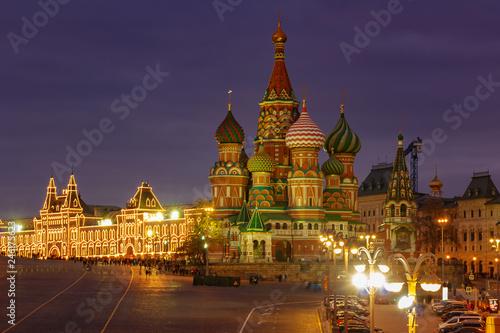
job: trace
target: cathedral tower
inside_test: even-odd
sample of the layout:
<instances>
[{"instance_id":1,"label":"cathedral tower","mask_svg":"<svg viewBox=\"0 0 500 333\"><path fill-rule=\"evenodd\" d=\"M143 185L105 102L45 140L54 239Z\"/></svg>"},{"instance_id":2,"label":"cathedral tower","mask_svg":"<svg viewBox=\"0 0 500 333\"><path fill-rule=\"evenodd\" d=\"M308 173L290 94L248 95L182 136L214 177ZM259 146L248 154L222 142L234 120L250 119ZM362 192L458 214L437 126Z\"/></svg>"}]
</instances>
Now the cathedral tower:
<instances>
[{"instance_id":1,"label":"cathedral tower","mask_svg":"<svg viewBox=\"0 0 500 333\"><path fill-rule=\"evenodd\" d=\"M330 155L333 153L343 166L343 171L340 177L340 188L345 198L344 207L350 210L354 213L352 219L358 221L359 221L358 203L357 197L358 185L358 180L354 174L353 167L356 155L361 148L361 142L358 136L350 127L345 118L344 111L344 105L342 100L341 109L341 116L335 128L327 135L324 148Z\"/></svg>"},{"instance_id":2,"label":"cathedral tower","mask_svg":"<svg viewBox=\"0 0 500 333\"><path fill-rule=\"evenodd\" d=\"M306 102L304 98L302 112L298 120L291 126L286 136L286 146L291 149L292 169L288 174L288 208L287 212L295 219L313 219L324 220L323 197L322 192L323 188L324 176L319 167L318 154L325 141L325 136L319 127L310 117L306 108Z\"/></svg>"},{"instance_id":3,"label":"cathedral tower","mask_svg":"<svg viewBox=\"0 0 500 333\"><path fill-rule=\"evenodd\" d=\"M229 103L227 116L216 131L215 137L218 144L219 154L219 159L211 169L209 178L211 183L212 191L212 199L214 206L214 216L222 218L232 215L237 214L246 198L247 187L249 180L249 172L245 165L248 159L243 149L244 133L242 128L235 119L231 110L231 103Z\"/></svg>"},{"instance_id":4,"label":"cathedral tower","mask_svg":"<svg viewBox=\"0 0 500 333\"><path fill-rule=\"evenodd\" d=\"M292 124L298 119L299 115L298 108L299 104L296 100L285 65L285 60L284 47L287 40L287 35L281 30L281 23L279 20L277 31L273 34L272 39L275 47L274 60L274 64L270 80L263 99L259 104L261 109L258 122L257 135L254 142L258 152L258 146L262 144L266 152L274 159L277 165L272 175L272 185L275 190L275 199L286 203L287 199L287 174L291 171L290 158L290 152L285 142L285 137ZM261 144L260 139L264 139Z\"/></svg>"},{"instance_id":5,"label":"cathedral tower","mask_svg":"<svg viewBox=\"0 0 500 333\"><path fill-rule=\"evenodd\" d=\"M415 251L415 231L411 224L416 213L417 205L414 198L404 152L403 143L403 137L400 131L398 138L398 146L390 180L384 205L384 211L383 226L386 234L386 238L390 240L390 251L397 252L407 252L411 250Z\"/></svg>"}]
</instances>

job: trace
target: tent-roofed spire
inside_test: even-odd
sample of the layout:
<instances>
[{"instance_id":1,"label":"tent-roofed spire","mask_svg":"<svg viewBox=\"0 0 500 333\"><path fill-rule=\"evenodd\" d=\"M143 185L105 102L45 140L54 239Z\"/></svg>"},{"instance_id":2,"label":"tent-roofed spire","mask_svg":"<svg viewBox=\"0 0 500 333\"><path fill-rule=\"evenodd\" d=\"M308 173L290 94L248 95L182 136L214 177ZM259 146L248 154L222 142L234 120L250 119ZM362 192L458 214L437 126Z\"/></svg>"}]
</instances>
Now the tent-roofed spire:
<instances>
[{"instance_id":1,"label":"tent-roofed spire","mask_svg":"<svg viewBox=\"0 0 500 333\"><path fill-rule=\"evenodd\" d=\"M259 211L258 208L256 208L246 229L248 231L266 231L264 227L262 219Z\"/></svg>"},{"instance_id":2,"label":"tent-roofed spire","mask_svg":"<svg viewBox=\"0 0 500 333\"><path fill-rule=\"evenodd\" d=\"M246 223L250 221L250 216L247 203L248 202L244 201L240 211L236 220L236 223Z\"/></svg>"},{"instance_id":3,"label":"tent-roofed spire","mask_svg":"<svg viewBox=\"0 0 500 333\"><path fill-rule=\"evenodd\" d=\"M409 174L406 162L402 141L403 141L403 137L400 130L400 132L397 138L398 140L398 146L390 180L390 181L386 198L386 203L390 201L399 202L403 200L410 202L410 203L414 201L413 195L413 191L411 185Z\"/></svg>"}]
</instances>

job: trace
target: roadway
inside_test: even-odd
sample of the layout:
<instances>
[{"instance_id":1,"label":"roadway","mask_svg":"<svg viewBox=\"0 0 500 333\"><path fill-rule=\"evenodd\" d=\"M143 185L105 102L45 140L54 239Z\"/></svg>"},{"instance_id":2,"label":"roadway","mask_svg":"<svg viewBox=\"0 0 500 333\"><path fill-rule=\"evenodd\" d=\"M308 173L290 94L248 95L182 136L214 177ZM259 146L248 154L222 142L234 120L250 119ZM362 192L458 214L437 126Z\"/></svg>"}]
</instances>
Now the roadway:
<instances>
[{"instance_id":1,"label":"roadway","mask_svg":"<svg viewBox=\"0 0 500 333\"><path fill-rule=\"evenodd\" d=\"M257 285L251 285L245 280L239 288L192 286L192 276L156 274L147 277L137 267L119 266L93 266L90 271L85 270L80 262L50 260L45 261L16 258L16 283L14 300L16 305L16 325L12 326L7 321L5 314L0 322L0 332L121 332L145 330L152 332L257 332L308 332L317 333L321 332L316 309L322 296L304 289L303 284L266 282L261 282ZM6 271L6 257L0 257L0 293L5 296L9 289ZM10 297L1 296L0 307L6 310Z\"/></svg>"}]
</instances>

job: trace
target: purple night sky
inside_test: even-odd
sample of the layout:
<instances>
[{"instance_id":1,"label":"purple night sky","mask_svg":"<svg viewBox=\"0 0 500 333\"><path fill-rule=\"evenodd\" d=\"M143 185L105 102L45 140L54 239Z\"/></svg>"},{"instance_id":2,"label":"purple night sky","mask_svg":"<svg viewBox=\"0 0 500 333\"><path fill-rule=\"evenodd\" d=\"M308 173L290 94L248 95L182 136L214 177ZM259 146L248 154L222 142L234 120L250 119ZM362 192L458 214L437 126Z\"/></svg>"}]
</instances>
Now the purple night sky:
<instances>
[{"instance_id":1,"label":"purple night sky","mask_svg":"<svg viewBox=\"0 0 500 333\"><path fill-rule=\"evenodd\" d=\"M53 171L58 189L66 187L72 163L79 191L87 204L125 205L142 181L148 181L161 202L167 204L189 203L201 196L209 195L209 169L218 158L214 132L227 113L228 91L232 89L233 115L245 130L247 154L252 156L259 109L272 70L274 47L270 38L277 28L278 9L282 10L282 29L289 36L285 48L287 69L298 100L302 100L302 85L307 85L306 95L310 117L328 134L337 123L340 111L340 91L345 89L345 113L350 126L360 137L363 145L355 163L355 173L361 183L376 162L393 162L401 122L405 147L418 135L426 144L421 158L419 190L427 192L437 163L439 177L444 183L444 196L462 196L474 171L488 171L500 186L498 111L500 103L500 3L492 1L355 1L250 1L246 0L168 1L2 1L0 8L2 94L0 99L2 131L0 146L2 153L0 219L39 216L53 164L66 168ZM100 127L105 132L89 146L83 133ZM87 155L66 163L67 150L79 148ZM121 101L133 92L140 101ZM159 69L156 79L145 76ZM46 15L40 4L47 3ZM327 153L321 152L321 164Z\"/></svg>"}]
</instances>

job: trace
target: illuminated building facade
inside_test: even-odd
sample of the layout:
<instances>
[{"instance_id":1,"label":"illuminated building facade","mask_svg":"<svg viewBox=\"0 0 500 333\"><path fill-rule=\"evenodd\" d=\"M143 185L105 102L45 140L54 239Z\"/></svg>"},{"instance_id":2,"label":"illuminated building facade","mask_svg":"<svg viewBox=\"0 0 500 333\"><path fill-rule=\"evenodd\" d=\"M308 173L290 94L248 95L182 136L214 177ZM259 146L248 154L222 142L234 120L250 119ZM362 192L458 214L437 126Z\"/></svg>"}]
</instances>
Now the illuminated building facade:
<instances>
[{"instance_id":1,"label":"illuminated building facade","mask_svg":"<svg viewBox=\"0 0 500 333\"><path fill-rule=\"evenodd\" d=\"M83 201L78 193L75 178L72 173L67 187L63 190L61 195L57 195L57 190L52 176L50 179L44 204L40 212L40 218L33 218L33 228L29 230L17 230L15 238L16 247L18 256L62 257L66 258L81 257L117 257L150 256L173 257L178 256L177 250L186 240L190 225L201 220L201 212L189 205L164 208L159 202L148 183L143 182L124 210L116 207L103 213L103 206L95 206L93 210ZM0 232L0 253L6 253L8 245L8 232Z\"/></svg>"},{"instance_id":2,"label":"illuminated building facade","mask_svg":"<svg viewBox=\"0 0 500 333\"><path fill-rule=\"evenodd\" d=\"M258 262L316 260L324 255L318 240L320 233L327 229L333 229L347 236L358 236L365 233L364 223L360 222L357 198L358 183L353 171L354 160L361 147L360 139L346 121L342 102L339 122L326 137L320 128L311 118L306 108L305 97L301 112L285 66L285 44L288 38L278 22L278 29L272 36L274 47L274 64L269 82L260 105L254 155L249 159L243 148L245 134L242 127L235 118L237 108L231 109L231 103L226 117L217 129L215 136L219 150L219 159L210 171L214 216L220 219L227 228L229 248L223 255L225 261ZM321 166L318 160L321 147L327 152L330 158Z\"/></svg>"}]
</instances>

